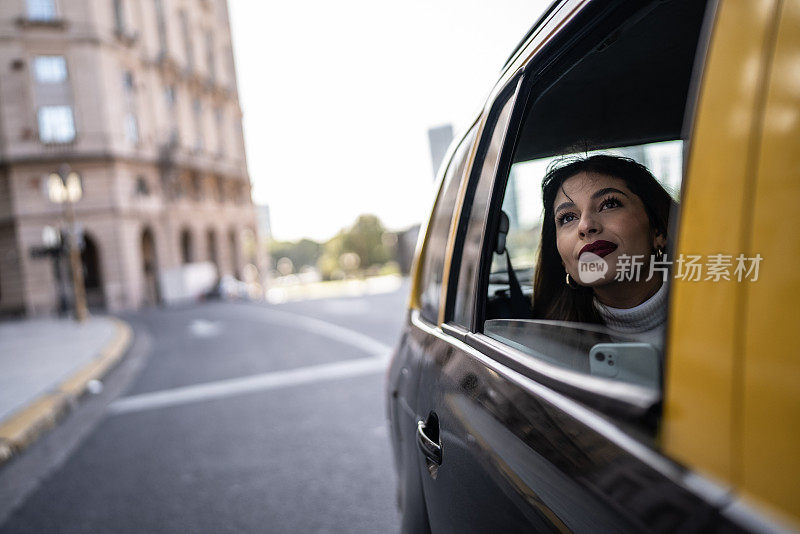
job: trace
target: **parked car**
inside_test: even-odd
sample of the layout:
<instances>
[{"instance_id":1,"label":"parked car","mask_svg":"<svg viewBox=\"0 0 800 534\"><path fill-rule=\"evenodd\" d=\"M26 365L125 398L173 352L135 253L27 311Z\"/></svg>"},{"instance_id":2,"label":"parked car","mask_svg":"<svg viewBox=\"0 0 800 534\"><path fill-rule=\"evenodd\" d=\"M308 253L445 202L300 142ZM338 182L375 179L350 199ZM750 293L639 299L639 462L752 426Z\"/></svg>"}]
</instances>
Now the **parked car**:
<instances>
[{"instance_id":1,"label":"parked car","mask_svg":"<svg viewBox=\"0 0 800 534\"><path fill-rule=\"evenodd\" d=\"M386 379L388 408L404 532L498 532L531 531L618 532L775 531L800 526L800 353L794 335L800 291L800 208L800 1L740 0L556 1L512 53L479 117L452 146L440 172L440 185L427 226L419 233L408 317ZM644 164L679 203L670 218L668 258L750 258L748 277L716 276L707 269L695 281L674 262L669 271L667 329L658 352L636 352L623 342L603 348L604 332L601 326L533 319L520 301L530 302L541 221L541 179L555 158L599 151L626 156ZM617 357L616 371L594 364L601 349Z\"/></svg>"}]
</instances>

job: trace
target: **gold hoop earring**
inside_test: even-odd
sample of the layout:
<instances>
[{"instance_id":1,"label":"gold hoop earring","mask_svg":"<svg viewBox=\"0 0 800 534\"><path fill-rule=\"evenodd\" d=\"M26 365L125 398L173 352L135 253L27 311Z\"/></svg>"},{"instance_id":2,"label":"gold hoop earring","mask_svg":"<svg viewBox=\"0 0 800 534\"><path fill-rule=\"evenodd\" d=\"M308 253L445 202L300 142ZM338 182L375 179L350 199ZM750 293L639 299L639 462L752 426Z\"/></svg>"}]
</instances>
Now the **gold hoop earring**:
<instances>
[{"instance_id":1,"label":"gold hoop earring","mask_svg":"<svg viewBox=\"0 0 800 534\"><path fill-rule=\"evenodd\" d=\"M569 273L566 273L566 279L565 277L566 283L566 285L572 289L578 289L579 285L578 287L577 283L574 285L570 283L570 277Z\"/></svg>"}]
</instances>

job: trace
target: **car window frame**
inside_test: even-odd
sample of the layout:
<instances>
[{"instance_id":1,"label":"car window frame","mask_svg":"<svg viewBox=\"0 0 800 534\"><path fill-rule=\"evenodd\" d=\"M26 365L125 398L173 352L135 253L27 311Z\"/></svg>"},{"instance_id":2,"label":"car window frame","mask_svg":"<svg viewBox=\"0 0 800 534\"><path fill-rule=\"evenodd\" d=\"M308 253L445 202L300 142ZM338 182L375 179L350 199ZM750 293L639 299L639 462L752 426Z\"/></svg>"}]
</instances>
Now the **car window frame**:
<instances>
[{"instance_id":1,"label":"car window frame","mask_svg":"<svg viewBox=\"0 0 800 534\"><path fill-rule=\"evenodd\" d=\"M472 319L467 326L453 322L457 293L461 289L460 276L461 265L464 260L464 246L467 235L476 193L480 190L480 184L488 180L490 184L488 194L492 195L494 181L499 169L504 168L503 158L506 153L506 139L514 126L522 123L514 118L519 112L518 104L523 81L521 72L517 72L495 90L489 100L486 111L482 116L481 132L474 148L475 152L461 189L457 226L455 220L451 228L456 228L449 243L449 271L446 287L447 294L442 300L444 305L440 322L443 328L448 328L451 333L463 339L467 332L473 331L477 284L481 275L480 271L476 274L474 283L469 287L472 313ZM490 147L496 135L501 135L501 146L492 169L488 172L483 172ZM491 196L480 219L481 241L481 254L474 260L481 262L486 234L486 221L490 212ZM507 104L512 106L508 119L501 133L497 129L497 123Z\"/></svg>"},{"instance_id":2,"label":"car window frame","mask_svg":"<svg viewBox=\"0 0 800 534\"><path fill-rule=\"evenodd\" d=\"M476 140L481 133L482 124L478 124L481 117L477 117L463 133L451 142L437 176L436 181L436 193L424 227L420 231L417 247L417 252L412 269L413 277L411 296L410 309L418 311L420 319L429 324L434 324L431 320L423 315L422 293L423 289L423 273L425 265L425 260L432 236L432 225L445 193L445 180L461 147L471 136L475 137L466 155L464 171L459 180L448 233L442 269L442 293L440 294L437 312L437 325L440 321L441 311L444 305L443 294L447 284L450 261L450 248L449 244L453 233L453 226L456 215L460 212L461 198L463 187L464 177L469 175L474 155Z\"/></svg>"},{"instance_id":3,"label":"car window frame","mask_svg":"<svg viewBox=\"0 0 800 534\"><path fill-rule=\"evenodd\" d=\"M610 415L645 423L648 428L655 429L661 410L664 397L663 377L666 367L662 368L661 387L655 390L610 379L588 375L539 361L533 363L530 355L483 334L489 275L494 247L490 246L488 237L496 234L500 219L499 212L502 207L503 195L521 126L531 106L535 104L534 91L546 91L548 76L547 67L566 58L582 57L587 53L584 45L577 52L573 44L588 33L587 25L572 19L598 16L603 10L584 9L585 4L573 10L569 18L578 28L576 32L554 30L542 41L537 41L536 34L530 39L510 68L515 70L511 77L521 72L520 87L516 96L517 103L507 128L506 138L492 180L491 197L487 210L480 263L473 303L473 321L468 331L457 325L446 323L447 331L487 356L536 381L581 402L585 402ZM691 128L694 118L697 96L702 80L702 73L711 30L707 21L713 19L716 1L710 0L698 43L689 92L686 101L680 138L685 144L681 192L685 191L686 168L685 163L691 144ZM616 24L619 19L626 23L626 18L616 11L605 24ZM670 224L676 228L681 224L676 218ZM674 250L675 242L673 237L669 251ZM667 354L668 349L665 345L663 355ZM513 129L514 137L508 137Z\"/></svg>"}]
</instances>

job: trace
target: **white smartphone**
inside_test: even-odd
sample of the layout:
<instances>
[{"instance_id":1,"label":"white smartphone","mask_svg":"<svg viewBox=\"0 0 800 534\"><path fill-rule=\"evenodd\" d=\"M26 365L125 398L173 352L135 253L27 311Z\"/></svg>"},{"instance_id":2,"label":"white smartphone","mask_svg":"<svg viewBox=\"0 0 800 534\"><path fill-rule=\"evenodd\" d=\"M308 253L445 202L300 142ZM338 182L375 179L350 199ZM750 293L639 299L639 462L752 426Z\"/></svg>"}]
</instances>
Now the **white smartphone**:
<instances>
[{"instance_id":1,"label":"white smartphone","mask_svg":"<svg viewBox=\"0 0 800 534\"><path fill-rule=\"evenodd\" d=\"M659 388L659 381L661 365L661 359L656 348L649 343L630 342L626 343L602 343L594 345L589 352L590 371L592 375L610 378L655 389Z\"/></svg>"}]
</instances>

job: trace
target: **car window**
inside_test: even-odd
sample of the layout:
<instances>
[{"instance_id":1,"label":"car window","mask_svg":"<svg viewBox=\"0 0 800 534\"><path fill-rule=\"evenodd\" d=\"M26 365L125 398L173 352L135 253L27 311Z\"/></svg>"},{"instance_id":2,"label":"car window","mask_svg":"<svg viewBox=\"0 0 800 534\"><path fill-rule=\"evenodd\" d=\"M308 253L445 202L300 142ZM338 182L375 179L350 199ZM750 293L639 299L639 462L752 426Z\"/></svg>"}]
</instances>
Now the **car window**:
<instances>
[{"instance_id":1,"label":"car window","mask_svg":"<svg viewBox=\"0 0 800 534\"><path fill-rule=\"evenodd\" d=\"M442 290L443 272L451 224L461 182L473 143L477 126L473 126L458 146L448 164L428 227L426 241L423 246L420 267L418 294L421 316L432 323L437 323Z\"/></svg>"},{"instance_id":2,"label":"car window","mask_svg":"<svg viewBox=\"0 0 800 534\"><path fill-rule=\"evenodd\" d=\"M661 387L668 286L673 273L671 227L676 216L683 175L683 163L688 137L684 130L686 110L705 7L702 2L675 1L639 13L634 19L590 30L580 43L560 52L561 60L542 68L533 61L526 79L527 106L518 135L505 143L514 143L513 160L494 193L499 197L485 227L498 229L484 239L484 260L490 267L485 274L479 331L528 361L575 373L655 390ZM612 223L596 223L621 205L616 198L606 201L600 193L612 189L598 184L627 182L608 180L611 171L584 171L580 178L551 189L563 207L564 231L554 219L551 234L544 228L542 179L552 170L555 177L559 168L583 168L581 161L646 170L665 193L656 201L666 216L659 218L650 209L652 193L638 193L649 200L640 202L638 225L617 224L617 235L608 230L600 236L627 236L603 245L601 239L587 250L603 256L589 255L579 246L594 241L589 233L575 239L579 232L598 232L598 225ZM609 292L591 285L600 279L590 272L576 271L582 279L564 277L568 270L589 267L582 259L590 258L622 287L626 276L659 281L629 287L648 288L639 301L628 299L607 300ZM623 254L658 240L646 231L648 221L664 220L664 245L653 244L649 257Z\"/></svg>"},{"instance_id":3,"label":"car window","mask_svg":"<svg viewBox=\"0 0 800 534\"><path fill-rule=\"evenodd\" d=\"M541 234L542 210L541 188L542 180L548 169L562 160L596 154L611 154L634 159L647 167L666 191L672 195L677 203L680 199L680 193L684 142L679 140L571 154L513 163L509 175L502 206L503 212L508 216L509 226L506 241L515 270L531 291L532 272ZM495 254L493 258L491 272L496 274L506 272L506 262L503 255Z\"/></svg>"}]
</instances>

